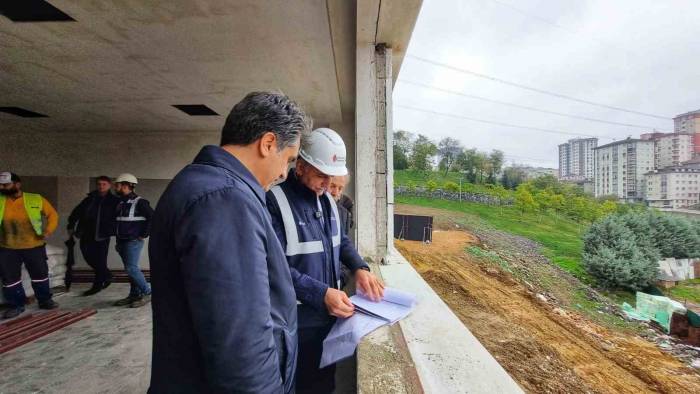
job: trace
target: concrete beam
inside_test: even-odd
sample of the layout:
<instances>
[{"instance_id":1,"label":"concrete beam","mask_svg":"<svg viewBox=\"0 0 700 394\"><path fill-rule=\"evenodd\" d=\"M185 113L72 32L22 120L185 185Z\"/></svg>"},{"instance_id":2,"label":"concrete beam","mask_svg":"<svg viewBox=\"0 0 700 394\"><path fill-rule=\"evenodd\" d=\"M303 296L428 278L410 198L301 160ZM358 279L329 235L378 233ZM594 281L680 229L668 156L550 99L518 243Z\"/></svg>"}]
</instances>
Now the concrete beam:
<instances>
[{"instance_id":1,"label":"concrete beam","mask_svg":"<svg viewBox=\"0 0 700 394\"><path fill-rule=\"evenodd\" d=\"M382 44L378 45L358 43L357 53L356 104L356 183L357 227L364 230L358 234L358 249L362 255L377 261L385 256L393 231L392 210L389 205L394 203L391 187L393 183L390 160L392 131L392 50Z\"/></svg>"}]
</instances>

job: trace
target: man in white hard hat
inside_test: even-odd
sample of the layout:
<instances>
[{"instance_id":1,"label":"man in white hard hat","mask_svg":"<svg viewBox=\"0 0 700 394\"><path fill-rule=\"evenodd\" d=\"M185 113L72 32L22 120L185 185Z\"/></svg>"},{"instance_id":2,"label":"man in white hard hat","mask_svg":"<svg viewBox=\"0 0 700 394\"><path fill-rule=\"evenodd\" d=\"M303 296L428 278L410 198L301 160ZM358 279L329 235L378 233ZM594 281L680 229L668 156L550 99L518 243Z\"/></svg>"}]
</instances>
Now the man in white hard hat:
<instances>
[{"instance_id":1,"label":"man in white hard hat","mask_svg":"<svg viewBox=\"0 0 700 394\"><path fill-rule=\"evenodd\" d=\"M301 146L295 168L290 171L286 181L272 188L267 195L267 207L270 212L273 226L283 248L289 265L297 298L299 350L296 383L296 392L332 393L335 388L335 364L319 370L323 341L334 323L336 317L347 318L353 314L354 308L347 295L340 289L341 272L340 265L341 261L355 276L357 287L374 299L379 300L383 295L383 286L375 276L369 272L369 267L359 255L346 234L342 231L336 202L328 192L331 177L347 175L345 146L341 137L332 129L320 128L302 137Z\"/></svg>"},{"instance_id":2,"label":"man in white hard hat","mask_svg":"<svg viewBox=\"0 0 700 394\"><path fill-rule=\"evenodd\" d=\"M26 298L21 277L21 268L23 263L31 278L31 283L40 309L54 309L59 306L52 298L49 282L49 271L46 250L46 240L56 229L58 222L58 215L48 200L38 194L23 192L21 180L17 174L6 172L0 172L0 275L5 299L10 308L4 312L3 318L13 318L24 312Z\"/></svg>"},{"instance_id":3,"label":"man in white hard hat","mask_svg":"<svg viewBox=\"0 0 700 394\"><path fill-rule=\"evenodd\" d=\"M130 279L130 291L127 297L115 302L115 306L139 307L149 303L151 295L151 289L139 267L140 255L144 245L144 240L149 237L151 219L153 215L153 210L150 205L149 201L135 194L135 188L138 183L137 179L133 174L125 173L118 176L115 182L116 191L121 200L117 206L115 222L116 250L122 259L126 271Z\"/></svg>"}]
</instances>

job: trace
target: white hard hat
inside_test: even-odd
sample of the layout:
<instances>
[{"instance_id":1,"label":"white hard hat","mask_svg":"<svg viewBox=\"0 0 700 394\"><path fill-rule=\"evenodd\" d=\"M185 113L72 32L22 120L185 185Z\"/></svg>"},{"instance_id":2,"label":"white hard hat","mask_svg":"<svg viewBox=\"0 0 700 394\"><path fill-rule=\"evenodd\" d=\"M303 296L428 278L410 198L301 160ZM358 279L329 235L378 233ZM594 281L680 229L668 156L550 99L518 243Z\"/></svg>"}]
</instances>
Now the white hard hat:
<instances>
[{"instance_id":1,"label":"white hard hat","mask_svg":"<svg viewBox=\"0 0 700 394\"><path fill-rule=\"evenodd\" d=\"M129 173L124 173L122 174L121 174L117 177L115 182L118 183L123 183L138 184L138 182L137 178L133 175Z\"/></svg>"},{"instance_id":2,"label":"white hard hat","mask_svg":"<svg viewBox=\"0 0 700 394\"><path fill-rule=\"evenodd\" d=\"M326 175L335 176L342 176L347 175L348 171L346 167L346 150L345 145L342 139L334 130L327 128L318 128L302 138L299 154L304 160Z\"/></svg>"}]
</instances>

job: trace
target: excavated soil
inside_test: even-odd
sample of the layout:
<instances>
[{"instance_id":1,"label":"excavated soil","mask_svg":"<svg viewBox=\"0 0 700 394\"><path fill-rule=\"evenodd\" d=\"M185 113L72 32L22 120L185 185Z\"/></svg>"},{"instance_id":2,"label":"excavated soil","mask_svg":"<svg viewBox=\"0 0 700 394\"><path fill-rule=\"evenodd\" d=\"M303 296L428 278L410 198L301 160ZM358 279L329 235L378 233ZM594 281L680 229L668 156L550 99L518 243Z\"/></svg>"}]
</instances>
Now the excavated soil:
<instances>
[{"instance_id":1,"label":"excavated soil","mask_svg":"<svg viewBox=\"0 0 700 394\"><path fill-rule=\"evenodd\" d=\"M432 245L413 241L396 241L396 247L404 255L470 330L528 393L645 393L652 392L675 393L700 393L700 375L669 354L664 353L653 344L636 335L623 332L615 332L591 321L577 313L552 305L508 273L493 265L485 264L466 252L467 246L480 244L478 237L464 230L435 230ZM434 212L411 206L411 213L430 214Z\"/></svg>"}]
</instances>

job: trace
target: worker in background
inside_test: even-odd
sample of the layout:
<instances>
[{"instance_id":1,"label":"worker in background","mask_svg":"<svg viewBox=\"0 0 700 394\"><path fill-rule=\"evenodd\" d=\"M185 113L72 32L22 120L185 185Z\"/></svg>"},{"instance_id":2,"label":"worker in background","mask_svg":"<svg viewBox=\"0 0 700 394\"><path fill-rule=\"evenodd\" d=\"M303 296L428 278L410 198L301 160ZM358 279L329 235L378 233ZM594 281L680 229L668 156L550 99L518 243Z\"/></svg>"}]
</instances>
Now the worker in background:
<instances>
[{"instance_id":1,"label":"worker in background","mask_svg":"<svg viewBox=\"0 0 700 394\"><path fill-rule=\"evenodd\" d=\"M99 176L95 184L95 190L89 193L72 211L69 217L67 228L70 235L80 238L80 249L84 259L94 272L93 286L82 294L86 296L96 294L111 284L112 276L107 266L107 261L110 239L114 232L116 208L121 200L112 193L112 180L106 176Z\"/></svg>"},{"instance_id":2,"label":"worker in background","mask_svg":"<svg viewBox=\"0 0 700 394\"><path fill-rule=\"evenodd\" d=\"M4 312L3 318L13 318L24 312L26 297L22 283L21 272L23 262L30 276L32 286L40 309L54 309L59 306L52 298L49 281L49 272L45 241L55 230L58 224L58 215L54 208L45 198L38 194L22 192L20 176L9 172L0 172L0 276L2 280L4 298L11 308Z\"/></svg>"},{"instance_id":3,"label":"worker in background","mask_svg":"<svg viewBox=\"0 0 700 394\"><path fill-rule=\"evenodd\" d=\"M349 179L349 175L343 176L335 176L331 178L328 191L336 202L338 207L341 223L344 234L349 235L354 225L353 214L353 209L354 203L352 199L343 193Z\"/></svg>"},{"instance_id":4,"label":"worker in background","mask_svg":"<svg viewBox=\"0 0 700 394\"><path fill-rule=\"evenodd\" d=\"M267 194L267 204L276 233L285 252L290 269L298 302L299 330L299 352L296 385L297 393L332 393L335 388L335 364L319 370L323 341L334 323L335 317L348 318L354 313L354 307L348 297L340 288L340 260L355 275L356 286L377 301L383 296L383 286L376 277L369 272L369 267L358 254L348 237L341 231L338 210L335 201L327 192L331 177L346 175L346 148L341 138L333 129L321 128L302 138L299 156L295 168L290 171L286 181L272 188Z\"/></svg>"},{"instance_id":5,"label":"worker in background","mask_svg":"<svg viewBox=\"0 0 700 394\"><path fill-rule=\"evenodd\" d=\"M137 179L134 175L126 173L118 176L115 182L116 191L121 200L117 205L115 222L116 249L122 260L131 284L129 294L126 298L116 301L114 305L119 306L140 307L150 302L151 290L139 266L140 255L144 245L145 239L149 237L151 219L153 215L153 210L148 201L135 193L135 188L138 183Z\"/></svg>"},{"instance_id":6,"label":"worker in background","mask_svg":"<svg viewBox=\"0 0 700 394\"><path fill-rule=\"evenodd\" d=\"M297 355L297 320L295 295L288 265L265 208L265 192L276 179L285 177L288 166L298 155L300 135L310 129L310 120L299 106L282 93L252 92L232 108L222 131L221 146L205 146L193 161L173 179L159 201L153 222L153 232L149 248L154 295L153 302L153 357L150 393L294 393L293 381Z\"/></svg>"}]
</instances>

